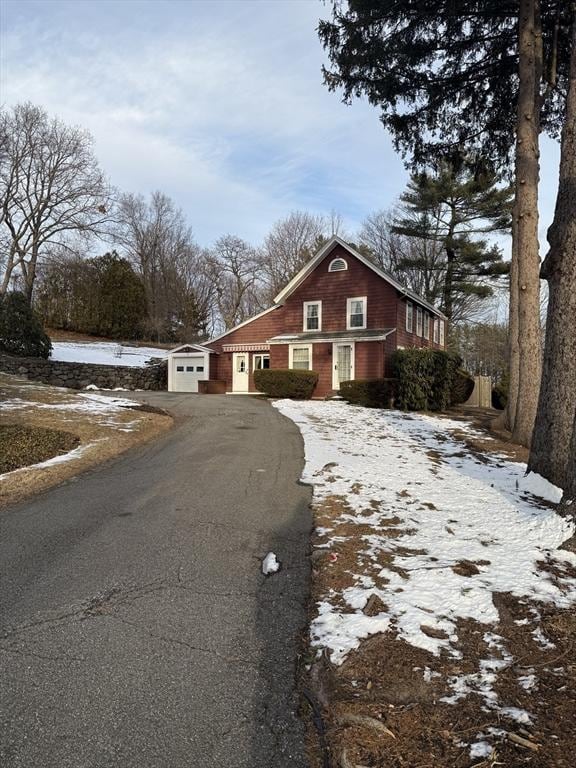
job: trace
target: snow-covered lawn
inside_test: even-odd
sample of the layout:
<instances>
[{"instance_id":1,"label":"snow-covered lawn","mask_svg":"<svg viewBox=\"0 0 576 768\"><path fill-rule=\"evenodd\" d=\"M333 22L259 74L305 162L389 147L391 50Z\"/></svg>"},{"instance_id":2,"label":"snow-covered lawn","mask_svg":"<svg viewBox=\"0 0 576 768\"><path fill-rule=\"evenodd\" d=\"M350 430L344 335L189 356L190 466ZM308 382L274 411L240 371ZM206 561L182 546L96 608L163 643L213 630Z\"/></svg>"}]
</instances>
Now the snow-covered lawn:
<instances>
[{"instance_id":1,"label":"snow-covered lawn","mask_svg":"<svg viewBox=\"0 0 576 768\"><path fill-rule=\"evenodd\" d=\"M144 366L146 362L152 358L165 358L166 350L149 347L126 346L115 342L53 342L52 347L51 359L59 361L113 365L131 366L135 367Z\"/></svg>"},{"instance_id":2,"label":"snow-covered lawn","mask_svg":"<svg viewBox=\"0 0 576 768\"><path fill-rule=\"evenodd\" d=\"M313 485L316 519L322 519L323 508L332 510L331 522L316 530L317 547L330 553L327 568L338 568L339 548L352 539L356 547L352 560L347 558L342 587L335 586L320 596L311 626L311 645L329 650L331 663L340 666L367 636L389 632L414 647L449 660L457 666L463 654L459 626L468 619L478 623L486 654L474 673L446 676L444 703L454 704L473 692L491 709L499 708L499 715L528 723L531 715L500 703L494 689L499 672L513 663L506 639L493 631L500 619L495 593L513 595L525 604L535 648L548 641L540 628L532 629L545 605L565 608L576 604L575 554L557 548L574 533L574 526L554 512L553 506L529 491L545 489L557 494L557 490L524 478L525 466L495 454L476 455L452 434L456 430L476 438L480 434L467 423L424 415L365 409L337 402L297 402L285 400L274 403L281 413L295 421L304 436L306 463L302 480ZM518 681L525 690L537 684L534 670ZM380 611L364 611L370 598ZM430 683L430 669L424 668L424 679Z\"/></svg>"}]
</instances>

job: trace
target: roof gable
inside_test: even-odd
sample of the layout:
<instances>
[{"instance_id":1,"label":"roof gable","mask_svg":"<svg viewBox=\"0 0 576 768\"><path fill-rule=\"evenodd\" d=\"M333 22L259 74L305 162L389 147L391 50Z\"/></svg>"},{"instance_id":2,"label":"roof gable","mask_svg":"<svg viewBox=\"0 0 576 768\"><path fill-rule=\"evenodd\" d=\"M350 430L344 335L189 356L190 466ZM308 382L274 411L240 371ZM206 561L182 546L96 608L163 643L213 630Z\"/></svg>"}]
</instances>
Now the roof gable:
<instances>
[{"instance_id":1,"label":"roof gable","mask_svg":"<svg viewBox=\"0 0 576 768\"><path fill-rule=\"evenodd\" d=\"M315 255L274 298L275 305L283 304L286 300L303 282L337 245L341 246L347 253L377 274L380 278L384 280L402 294L426 307L440 317L445 318L443 314L431 304L412 291L406 288L347 243L336 235L327 241L324 245Z\"/></svg>"},{"instance_id":2,"label":"roof gable","mask_svg":"<svg viewBox=\"0 0 576 768\"><path fill-rule=\"evenodd\" d=\"M198 344L188 343L179 346L168 351L169 355L176 353L180 353L184 354L197 352L210 353L214 354L214 351L208 348Z\"/></svg>"}]
</instances>

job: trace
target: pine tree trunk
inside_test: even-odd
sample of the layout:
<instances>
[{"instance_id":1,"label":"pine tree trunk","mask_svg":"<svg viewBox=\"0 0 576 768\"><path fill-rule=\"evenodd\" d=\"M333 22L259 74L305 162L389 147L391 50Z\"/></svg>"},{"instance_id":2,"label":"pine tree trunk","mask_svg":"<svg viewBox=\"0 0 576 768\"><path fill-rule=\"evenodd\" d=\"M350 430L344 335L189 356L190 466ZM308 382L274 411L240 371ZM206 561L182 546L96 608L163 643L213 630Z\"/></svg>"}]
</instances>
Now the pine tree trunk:
<instances>
[{"instance_id":1,"label":"pine tree trunk","mask_svg":"<svg viewBox=\"0 0 576 768\"><path fill-rule=\"evenodd\" d=\"M519 90L517 110L517 137L515 170L516 196L515 203L517 238L517 287L518 309L517 337L518 355L518 390L512 437L514 442L529 447L537 408L541 370L540 288L539 277L540 265L538 239L539 128L539 118L541 63L538 52L536 21L536 0L520 0L519 27Z\"/></svg>"},{"instance_id":2,"label":"pine tree trunk","mask_svg":"<svg viewBox=\"0 0 576 768\"><path fill-rule=\"evenodd\" d=\"M576 520L576 412L575 412L569 451L563 497L558 511L565 516L570 516Z\"/></svg>"},{"instance_id":3,"label":"pine tree trunk","mask_svg":"<svg viewBox=\"0 0 576 768\"><path fill-rule=\"evenodd\" d=\"M570 457L570 444L575 449L573 432L576 409L576 333L573 326L576 316L576 20L572 20L572 49L565 118L562 133L559 184L553 223L548 231L549 250L542 266L542 276L548 281L549 291L542 384L529 464L529 469L540 474L559 487L566 488L570 482L576 485L576 480L568 475L569 461L574 467L574 456Z\"/></svg>"},{"instance_id":4,"label":"pine tree trunk","mask_svg":"<svg viewBox=\"0 0 576 768\"><path fill-rule=\"evenodd\" d=\"M494 427L498 429L504 429L512 432L514 428L514 422L518 395L519 377L518 321L518 260L517 215L514 208L512 219L512 248L511 265L509 279L509 294L508 354L509 372L509 388L507 404L505 409L493 422Z\"/></svg>"},{"instance_id":5,"label":"pine tree trunk","mask_svg":"<svg viewBox=\"0 0 576 768\"><path fill-rule=\"evenodd\" d=\"M450 322L452 318L453 308L453 279L454 265L456 256L454 248L447 244L445 248L446 252L446 266L443 295L443 311Z\"/></svg>"}]
</instances>

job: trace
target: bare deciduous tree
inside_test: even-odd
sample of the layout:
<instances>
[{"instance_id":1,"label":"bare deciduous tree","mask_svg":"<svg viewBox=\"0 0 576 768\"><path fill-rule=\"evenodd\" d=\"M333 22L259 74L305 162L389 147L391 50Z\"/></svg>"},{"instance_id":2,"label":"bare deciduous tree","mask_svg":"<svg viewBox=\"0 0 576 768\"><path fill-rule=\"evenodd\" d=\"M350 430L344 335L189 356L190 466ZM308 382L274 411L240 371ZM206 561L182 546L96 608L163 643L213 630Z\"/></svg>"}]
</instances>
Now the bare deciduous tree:
<instances>
[{"instance_id":1,"label":"bare deciduous tree","mask_svg":"<svg viewBox=\"0 0 576 768\"><path fill-rule=\"evenodd\" d=\"M329 221L324 217L300 211L294 211L284 219L277 221L265 239L262 254L263 277L266 287L264 303L269 304L271 300L292 278L302 268L330 234L337 234L341 227L341 221L337 215L333 213Z\"/></svg>"},{"instance_id":2,"label":"bare deciduous tree","mask_svg":"<svg viewBox=\"0 0 576 768\"><path fill-rule=\"evenodd\" d=\"M39 261L48 247L56 243L64 243L71 234L87 239L105 233L111 219L112 190L99 167L92 149L92 137L80 128L67 126L57 118L50 118L44 110L27 102L11 109L0 109L0 247L3 252L3 277L0 286L0 296L8 290L15 271L22 274L24 291L31 302Z\"/></svg>"},{"instance_id":3,"label":"bare deciduous tree","mask_svg":"<svg viewBox=\"0 0 576 768\"><path fill-rule=\"evenodd\" d=\"M204 254L193 239L192 232L182 212L166 194L157 191L152 194L148 203L142 195L125 194L120 199L116 240L122 247L142 277L145 289L148 319L148 333L159 341L177 339L187 334L187 338L203 336L207 333L209 321L206 314L210 296L207 292L209 284L204 266Z\"/></svg>"},{"instance_id":4,"label":"bare deciduous tree","mask_svg":"<svg viewBox=\"0 0 576 768\"><path fill-rule=\"evenodd\" d=\"M220 324L225 331L247 319L259 309L258 288L261 271L259 255L255 249L239 237L229 234L220 238L208 254L208 266L211 277Z\"/></svg>"}]
</instances>

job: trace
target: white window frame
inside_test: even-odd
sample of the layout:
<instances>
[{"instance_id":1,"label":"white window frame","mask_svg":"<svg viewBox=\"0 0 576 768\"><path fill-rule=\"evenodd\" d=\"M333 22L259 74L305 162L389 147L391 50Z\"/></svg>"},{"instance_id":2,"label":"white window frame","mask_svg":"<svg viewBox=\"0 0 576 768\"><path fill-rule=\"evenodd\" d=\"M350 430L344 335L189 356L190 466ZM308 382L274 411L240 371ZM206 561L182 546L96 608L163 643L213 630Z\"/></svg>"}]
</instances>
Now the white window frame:
<instances>
[{"instance_id":1,"label":"white window frame","mask_svg":"<svg viewBox=\"0 0 576 768\"><path fill-rule=\"evenodd\" d=\"M441 319L437 322L439 322L439 343L443 348L445 345L445 325L444 321Z\"/></svg>"},{"instance_id":2,"label":"white window frame","mask_svg":"<svg viewBox=\"0 0 576 768\"><path fill-rule=\"evenodd\" d=\"M406 301L406 330L409 334L414 332L414 304L410 301Z\"/></svg>"},{"instance_id":3,"label":"white window frame","mask_svg":"<svg viewBox=\"0 0 576 768\"><path fill-rule=\"evenodd\" d=\"M252 371L261 370L265 369L263 368L258 369L256 366L256 359L258 358L262 358L262 359L266 358L270 361L270 354L268 353L255 353L257 354L253 354L252 361Z\"/></svg>"},{"instance_id":4,"label":"white window frame","mask_svg":"<svg viewBox=\"0 0 576 768\"><path fill-rule=\"evenodd\" d=\"M367 296L361 297L353 297L347 299L346 312L346 330L362 330L367 328ZM352 302L356 302L360 300L363 304L363 323L360 327L360 325L351 326L351 314Z\"/></svg>"},{"instance_id":5,"label":"white window frame","mask_svg":"<svg viewBox=\"0 0 576 768\"><path fill-rule=\"evenodd\" d=\"M421 307L417 305L416 310L416 334L419 338L423 336L423 311Z\"/></svg>"},{"instance_id":6,"label":"white window frame","mask_svg":"<svg viewBox=\"0 0 576 768\"><path fill-rule=\"evenodd\" d=\"M303 302L303 332L314 332L322 330L322 300L316 300L314 301L309 301ZM307 310L309 306L318 305L318 329L311 329L307 328Z\"/></svg>"},{"instance_id":7,"label":"white window frame","mask_svg":"<svg viewBox=\"0 0 576 768\"><path fill-rule=\"evenodd\" d=\"M439 322L438 318L434 318L433 321L433 342L437 344L439 343Z\"/></svg>"},{"instance_id":8,"label":"white window frame","mask_svg":"<svg viewBox=\"0 0 576 768\"><path fill-rule=\"evenodd\" d=\"M424 311L423 324L423 337L428 340L430 339L430 320L431 318L428 312Z\"/></svg>"},{"instance_id":9,"label":"white window frame","mask_svg":"<svg viewBox=\"0 0 576 768\"><path fill-rule=\"evenodd\" d=\"M309 367L307 370L313 370L313 345L304 343L302 344L289 344L289 368L293 370L293 354L295 349L307 348L309 352ZM306 369L296 369L299 370L304 370Z\"/></svg>"},{"instance_id":10,"label":"white window frame","mask_svg":"<svg viewBox=\"0 0 576 768\"><path fill-rule=\"evenodd\" d=\"M348 270L348 264L346 260L342 257L334 257L336 258L332 259L330 263L328 268L328 272L337 272L344 271ZM343 269L334 269L333 266L336 262L343 262L345 266L344 267Z\"/></svg>"}]
</instances>

